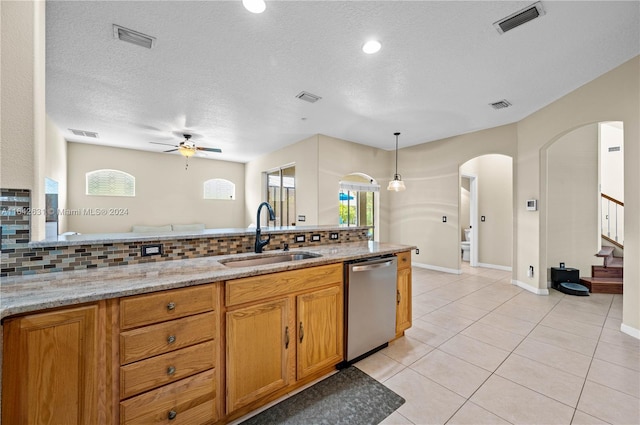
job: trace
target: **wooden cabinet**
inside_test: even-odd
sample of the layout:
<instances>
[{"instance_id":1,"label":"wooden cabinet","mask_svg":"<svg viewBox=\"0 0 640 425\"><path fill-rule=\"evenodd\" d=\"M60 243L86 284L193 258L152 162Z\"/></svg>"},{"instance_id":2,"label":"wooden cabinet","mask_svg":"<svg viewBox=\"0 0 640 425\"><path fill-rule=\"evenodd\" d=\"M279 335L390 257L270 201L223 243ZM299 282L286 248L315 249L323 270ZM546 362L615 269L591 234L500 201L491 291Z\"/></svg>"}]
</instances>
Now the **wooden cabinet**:
<instances>
[{"instance_id":1,"label":"wooden cabinet","mask_svg":"<svg viewBox=\"0 0 640 425\"><path fill-rule=\"evenodd\" d=\"M342 264L329 265L228 281L226 287L227 312L226 317L226 355L227 413L233 413L246 406L256 407L260 400L281 391L287 391L295 386L330 370L343 359L343 319Z\"/></svg>"},{"instance_id":2,"label":"wooden cabinet","mask_svg":"<svg viewBox=\"0 0 640 425\"><path fill-rule=\"evenodd\" d=\"M180 424L212 424L220 418L218 370L220 366L219 349L220 284L207 284L192 288L185 288L120 299L119 367L120 397L119 409L120 423L128 425L165 423Z\"/></svg>"},{"instance_id":3,"label":"wooden cabinet","mask_svg":"<svg viewBox=\"0 0 640 425\"><path fill-rule=\"evenodd\" d=\"M412 287L411 264L411 255L410 251L397 253L398 260L397 283L397 289L396 300L397 304L396 311L396 337L404 336L404 331L412 326Z\"/></svg>"},{"instance_id":4,"label":"wooden cabinet","mask_svg":"<svg viewBox=\"0 0 640 425\"><path fill-rule=\"evenodd\" d=\"M4 323L2 424L90 424L105 423L106 390L105 385L107 371L104 341L104 319L105 302L46 312L7 319Z\"/></svg>"}]
</instances>

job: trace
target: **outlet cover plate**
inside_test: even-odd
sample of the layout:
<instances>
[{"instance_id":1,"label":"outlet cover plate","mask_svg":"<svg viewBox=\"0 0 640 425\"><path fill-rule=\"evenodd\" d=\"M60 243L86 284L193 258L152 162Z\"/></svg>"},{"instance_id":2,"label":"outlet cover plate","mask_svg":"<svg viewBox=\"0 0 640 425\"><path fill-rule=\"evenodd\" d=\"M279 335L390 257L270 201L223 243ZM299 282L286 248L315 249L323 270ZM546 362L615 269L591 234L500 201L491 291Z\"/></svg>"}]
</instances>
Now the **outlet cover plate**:
<instances>
[{"instance_id":1,"label":"outlet cover plate","mask_svg":"<svg viewBox=\"0 0 640 425\"><path fill-rule=\"evenodd\" d=\"M295 242L299 243L301 242L305 242L305 235L296 235L295 238Z\"/></svg>"}]
</instances>

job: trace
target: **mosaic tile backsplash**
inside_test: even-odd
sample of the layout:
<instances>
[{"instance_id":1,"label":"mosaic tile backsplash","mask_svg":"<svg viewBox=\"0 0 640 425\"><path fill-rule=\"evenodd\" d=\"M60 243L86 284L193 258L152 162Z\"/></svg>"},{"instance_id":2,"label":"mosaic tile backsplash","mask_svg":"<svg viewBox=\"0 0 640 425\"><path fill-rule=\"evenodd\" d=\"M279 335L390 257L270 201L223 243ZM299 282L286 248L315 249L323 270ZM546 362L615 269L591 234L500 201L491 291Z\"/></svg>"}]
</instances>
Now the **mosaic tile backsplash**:
<instances>
[{"instance_id":1,"label":"mosaic tile backsplash","mask_svg":"<svg viewBox=\"0 0 640 425\"><path fill-rule=\"evenodd\" d=\"M39 248L29 247L29 216L20 215L21 209L29 207L30 195L29 190L2 189L0 196L0 223L2 230L1 277L107 267L219 255L224 255L253 252L255 237L248 235L221 237L207 237L192 239L183 239L136 242L101 243L84 245L47 247ZM362 241L369 240L367 229L346 229L338 231L340 239L330 240L328 235L336 230L293 233L271 233L271 242L263 250L281 249L286 242L290 248ZM162 255L142 257L142 245L162 244ZM294 242L295 235L305 234L305 243ZM320 234L320 241L311 242L311 234Z\"/></svg>"}]
</instances>

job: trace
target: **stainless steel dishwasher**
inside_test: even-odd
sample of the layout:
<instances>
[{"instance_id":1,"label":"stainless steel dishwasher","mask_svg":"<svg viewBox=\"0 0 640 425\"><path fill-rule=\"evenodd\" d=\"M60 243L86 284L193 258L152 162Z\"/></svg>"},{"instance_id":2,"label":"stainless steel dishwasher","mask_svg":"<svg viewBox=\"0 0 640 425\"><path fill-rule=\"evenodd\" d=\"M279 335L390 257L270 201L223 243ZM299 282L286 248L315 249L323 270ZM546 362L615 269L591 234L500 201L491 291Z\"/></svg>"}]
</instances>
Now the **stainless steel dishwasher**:
<instances>
[{"instance_id":1,"label":"stainless steel dishwasher","mask_svg":"<svg viewBox=\"0 0 640 425\"><path fill-rule=\"evenodd\" d=\"M345 300L346 314L345 357L346 363L352 363L386 346L395 336L396 298L397 260L395 256L369 258L345 263Z\"/></svg>"}]
</instances>

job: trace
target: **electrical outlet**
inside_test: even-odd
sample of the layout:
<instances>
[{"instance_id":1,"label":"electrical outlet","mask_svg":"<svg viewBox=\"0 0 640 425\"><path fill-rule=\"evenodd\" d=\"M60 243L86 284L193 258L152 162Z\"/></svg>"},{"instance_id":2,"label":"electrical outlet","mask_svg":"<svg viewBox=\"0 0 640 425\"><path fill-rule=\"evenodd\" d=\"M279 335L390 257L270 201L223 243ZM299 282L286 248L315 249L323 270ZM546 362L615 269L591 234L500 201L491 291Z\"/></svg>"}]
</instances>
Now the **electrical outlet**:
<instances>
[{"instance_id":1,"label":"electrical outlet","mask_svg":"<svg viewBox=\"0 0 640 425\"><path fill-rule=\"evenodd\" d=\"M296 235L295 238L295 242L305 242L305 235Z\"/></svg>"},{"instance_id":2,"label":"electrical outlet","mask_svg":"<svg viewBox=\"0 0 640 425\"><path fill-rule=\"evenodd\" d=\"M163 251L163 247L162 244L153 244L151 245L142 245L141 250L141 256L145 257L146 256L158 255L162 255Z\"/></svg>"},{"instance_id":3,"label":"electrical outlet","mask_svg":"<svg viewBox=\"0 0 640 425\"><path fill-rule=\"evenodd\" d=\"M306 220L306 216L304 215L298 215L298 221L303 222L307 221Z\"/></svg>"},{"instance_id":4,"label":"electrical outlet","mask_svg":"<svg viewBox=\"0 0 640 425\"><path fill-rule=\"evenodd\" d=\"M486 220L485 216L481 216L481 222L485 222Z\"/></svg>"},{"instance_id":5,"label":"electrical outlet","mask_svg":"<svg viewBox=\"0 0 640 425\"><path fill-rule=\"evenodd\" d=\"M529 278L533 278L534 276L534 266L530 265L528 271L527 275L528 275Z\"/></svg>"},{"instance_id":6,"label":"electrical outlet","mask_svg":"<svg viewBox=\"0 0 640 425\"><path fill-rule=\"evenodd\" d=\"M338 240L339 238L339 234L337 233L330 233L330 240Z\"/></svg>"},{"instance_id":7,"label":"electrical outlet","mask_svg":"<svg viewBox=\"0 0 640 425\"><path fill-rule=\"evenodd\" d=\"M443 216L442 218L442 222L445 223L447 222L447 216Z\"/></svg>"},{"instance_id":8,"label":"electrical outlet","mask_svg":"<svg viewBox=\"0 0 640 425\"><path fill-rule=\"evenodd\" d=\"M415 252L417 256L418 254L419 256L419 248L416 248Z\"/></svg>"},{"instance_id":9,"label":"electrical outlet","mask_svg":"<svg viewBox=\"0 0 640 425\"><path fill-rule=\"evenodd\" d=\"M319 242L321 239L321 235L319 234L312 234L311 237L311 241L314 242Z\"/></svg>"}]
</instances>

